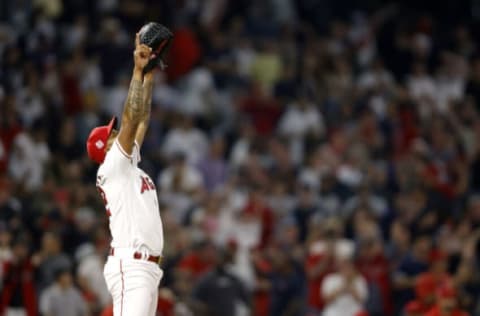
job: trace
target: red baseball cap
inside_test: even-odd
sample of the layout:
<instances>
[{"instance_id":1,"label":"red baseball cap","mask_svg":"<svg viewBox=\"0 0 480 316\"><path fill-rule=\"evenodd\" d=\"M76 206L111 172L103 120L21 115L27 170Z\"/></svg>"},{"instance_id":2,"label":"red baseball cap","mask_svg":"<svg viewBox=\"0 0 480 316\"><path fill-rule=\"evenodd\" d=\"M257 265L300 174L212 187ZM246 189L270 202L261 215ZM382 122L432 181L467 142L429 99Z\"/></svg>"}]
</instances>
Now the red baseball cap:
<instances>
[{"instance_id":1,"label":"red baseball cap","mask_svg":"<svg viewBox=\"0 0 480 316\"><path fill-rule=\"evenodd\" d=\"M116 122L116 117L113 117L110 121L108 125L96 127L91 131L86 143L87 151L88 155L90 159L100 164L104 161L106 155L106 151L105 149L107 145L107 141Z\"/></svg>"}]
</instances>

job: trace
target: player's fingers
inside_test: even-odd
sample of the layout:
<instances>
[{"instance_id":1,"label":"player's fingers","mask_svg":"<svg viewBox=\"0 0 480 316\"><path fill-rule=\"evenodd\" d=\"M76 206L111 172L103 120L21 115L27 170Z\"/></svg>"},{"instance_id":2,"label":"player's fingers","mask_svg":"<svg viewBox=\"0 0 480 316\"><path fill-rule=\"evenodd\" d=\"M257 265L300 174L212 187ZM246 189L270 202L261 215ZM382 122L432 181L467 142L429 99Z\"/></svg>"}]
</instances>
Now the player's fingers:
<instances>
[{"instance_id":1,"label":"player's fingers","mask_svg":"<svg viewBox=\"0 0 480 316\"><path fill-rule=\"evenodd\" d=\"M143 58L149 58L150 56L150 51L148 50L139 50L139 56Z\"/></svg>"},{"instance_id":2,"label":"player's fingers","mask_svg":"<svg viewBox=\"0 0 480 316\"><path fill-rule=\"evenodd\" d=\"M134 53L134 58L137 59L146 59L148 58L148 54L145 52L143 52L139 50L135 50Z\"/></svg>"},{"instance_id":3,"label":"player's fingers","mask_svg":"<svg viewBox=\"0 0 480 316\"><path fill-rule=\"evenodd\" d=\"M147 51L147 49L145 45L144 44L140 44L140 45L136 47L136 50L141 51Z\"/></svg>"},{"instance_id":4,"label":"player's fingers","mask_svg":"<svg viewBox=\"0 0 480 316\"><path fill-rule=\"evenodd\" d=\"M140 43L139 34L137 31L135 39L135 46L138 47Z\"/></svg>"},{"instance_id":5,"label":"player's fingers","mask_svg":"<svg viewBox=\"0 0 480 316\"><path fill-rule=\"evenodd\" d=\"M139 47L142 51L151 52L152 50L153 49L145 44L141 44Z\"/></svg>"},{"instance_id":6,"label":"player's fingers","mask_svg":"<svg viewBox=\"0 0 480 316\"><path fill-rule=\"evenodd\" d=\"M140 56L143 58L147 58L149 57L151 53L149 49L145 48L141 49L139 49Z\"/></svg>"}]
</instances>

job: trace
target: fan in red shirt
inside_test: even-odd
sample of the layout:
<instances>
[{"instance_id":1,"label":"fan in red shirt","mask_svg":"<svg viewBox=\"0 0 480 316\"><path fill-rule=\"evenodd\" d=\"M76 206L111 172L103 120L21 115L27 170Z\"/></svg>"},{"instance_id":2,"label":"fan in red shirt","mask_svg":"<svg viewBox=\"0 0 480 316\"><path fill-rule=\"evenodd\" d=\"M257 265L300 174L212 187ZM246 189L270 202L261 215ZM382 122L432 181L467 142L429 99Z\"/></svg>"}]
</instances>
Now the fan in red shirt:
<instances>
[{"instance_id":1,"label":"fan in red shirt","mask_svg":"<svg viewBox=\"0 0 480 316\"><path fill-rule=\"evenodd\" d=\"M431 310L435 303L436 296L435 295L436 291L446 284L451 284L451 278L447 272L448 256L443 252L435 249L430 255L430 271L420 274L417 278L415 284L415 292L416 296L415 301L409 302L413 304L409 307L414 306L413 302L422 315Z\"/></svg>"},{"instance_id":2,"label":"fan in red shirt","mask_svg":"<svg viewBox=\"0 0 480 316\"><path fill-rule=\"evenodd\" d=\"M425 310L424 312L425 307L418 301L414 300L412 301L411 301L405 306L404 311L404 316L424 316L425 314Z\"/></svg>"},{"instance_id":3,"label":"fan in red shirt","mask_svg":"<svg viewBox=\"0 0 480 316\"><path fill-rule=\"evenodd\" d=\"M249 198L245 206L242 211L242 215L248 219L248 221L258 221L261 225L261 231L260 242L258 246L262 249L270 243L272 237L274 225L274 217L272 209L268 205L265 200L263 193L259 188L254 190L250 193Z\"/></svg>"},{"instance_id":4,"label":"fan in red shirt","mask_svg":"<svg viewBox=\"0 0 480 316\"><path fill-rule=\"evenodd\" d=\"M398 123L394 131L394 151L396 157L401 157L408 153L411 149L413 143L418 136L420 131L417 118L414 109L410 107L401 107L396 114L398 117Z\"/></svg>"},{"instance_id":5,"label":"fan in red shirt","mask_svg":"<svg viewBox=\"0 0 480 316\"><path fill-rule=\"evenodd\" d=\"M175 30L175 35L172 41L168 54L167 60L168 66L166 70L167 75L170 82L174 82L192 69L198 62L202 54L201 47L195 34L192 30L184 27L182 27Z\"/></svg>"},{"instance_id":6,"label":"fan in red shirt","mask_svg":"<svg viewBox=\"0 0 480 316\"><path fill-rule=\"evenodd\" d=\"M468 316L469 314L458 307L458 303L457 298L458 298L458 294L455 288L450 284L445 284L438 289L437 293L436 291L437 302L431 310L424 315L427 316Z\"/></svg>"},{"instance_id":7,"label":"fan in red shirt","mask_svg":"<svg viewBox=\"0 0 480 316\"><path fill-rule=\"evenodd\" d=\"M29 242L20 236L14 243L12 247L14 256L11 262L6 262L4 267L0 267L4 269L5 278L2 291L0 291L0 315L4 315L9 314L9 308L21 309L25 316L33 316L37 315L37 295L34 284L34 268L28 255L28 248Z\"/></svg>"},{"instance_id":8,"label":"fan in red shirt","mask_svg":"<svg viewBox=\"0 0 480 316\"><path fill-rule=\"evenodd\" d=\"M170 289L166 288L164 288L159 290L158 302L157 307L157 314L159 314L163 316L174 316L175 300L174 294L172 293Z\"/></svg>"},{"instance_id":9,"label":"fan in red shirt","mask_svg":"<svg viewBox=\"0 0 480 316\"><path fill-rule=\"evenodd\" d=\"M240 112L244 114L252 123L259 136L268 136L273 132L280 117L281 113L281 107L275 99L264 92L263 91L260 86L253 84L251 90L250 95L241 99L239 104L238 104Z\"/></svg>"},{"instance_id":10,"label":"fan in red shirt","mask_svg":"<svg viewBox=\"0 0 480 316\"><path fill-rule=\"evenodd\" d=\"M423 315L432 309L435 303L435 293L437 286L436 280L432 273L426 272L418 276L415 282L415 293L416 297L415 300L409 302L405 307L405 315Z\"/></svg>"},{"instance_id":11,"label":"fan in red shirt","mask_svg":"<svg viewBox=\"0 0 480 316\"><path fill-rule=\"evenodd\" d=\"M192 251L182 258L178 265L178 270L185 273L189 274L195 280L202 276L213 268L215 260L215 248L209 241L205 241L199 243Z\"/></svg>"},{"instance_id":12,"label":"fan in red shirt","mask_svg":"<svg viewBox=\"0 0 480 316\"><path fill-rule=\"evenodd\" d=\"M266 251L262 251L259 247L255 247L257 248L252 249L251 255L253 267L254 267L256 280L255 286L253 294L253 316L266 316L270 315L270 307L271 299L270 295L271 285L269 280L269 276L273 268L271 262L267 259Z\"/></svg>"},{"instance_id":13,"label":"fan in red shirt","mask_svg":"<svg viewBox=\"0 0 480 316\"><path fill-rule=\"evenodd\" d=\"M362 275L366 278L369 283L374 284L380 291L382 297L383 313L385 315L391 315L393 311L393 306L391 298L390 265L384 253L382 242L377 238L369 238L360 241L358 257L356 261L356 265Z\"/></svg>"},{"instance_id":14,"label":"fan in red shirt","mask_svg":"<svg viewBox=\"0 0 480 316\"><path fill-rule=\"evenodd\" d=\"M314 234L320 234L313 239L309 247L305 265L305 269L308 282L308 306L313 310L318 312L322 310L324 304L321 293L321 287L323 280L327 274L334 272L335 266L335 258L334 247L332 243L325 243L327 247L319 247L321 241L325 239L324 233L319 229L312 232Z\"/></svg>"},{"instance_id":15,"label":"fan in red shirt","mask_svg":"<svg viewBox=\"0 0 480 316\"><path fill-rule=\"evenodd\" d=\"M325 276L333 271L333 257L326 254L309 254L306 261L306 267L308 282L308 302L309 306L317 310L321 310L323 307L324 302L323 302L320 291L321 289L321 285Z\"/></svg>"}]
</instances>

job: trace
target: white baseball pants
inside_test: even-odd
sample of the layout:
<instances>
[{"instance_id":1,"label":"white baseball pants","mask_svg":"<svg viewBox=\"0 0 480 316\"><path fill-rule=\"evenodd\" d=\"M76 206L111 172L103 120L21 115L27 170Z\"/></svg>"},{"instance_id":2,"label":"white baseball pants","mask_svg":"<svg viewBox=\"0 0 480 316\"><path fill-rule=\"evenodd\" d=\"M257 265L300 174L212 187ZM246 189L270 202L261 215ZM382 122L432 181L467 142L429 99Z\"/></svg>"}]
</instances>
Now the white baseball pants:
<instances>
[{"instance_id":1,"label":"white baseball pants","mask_svg":"<svg viewBox=\"0 0 480 316\"><path fill-rule=\"evenodd\" d=\"M108 289L113 299L113 316L155 316L158 299L158 286L163 274L163 272L158 264L144 260L130 258L114 255L116 256L109 256L104 268L104 275Z\"/></svg>"}]
</instances>

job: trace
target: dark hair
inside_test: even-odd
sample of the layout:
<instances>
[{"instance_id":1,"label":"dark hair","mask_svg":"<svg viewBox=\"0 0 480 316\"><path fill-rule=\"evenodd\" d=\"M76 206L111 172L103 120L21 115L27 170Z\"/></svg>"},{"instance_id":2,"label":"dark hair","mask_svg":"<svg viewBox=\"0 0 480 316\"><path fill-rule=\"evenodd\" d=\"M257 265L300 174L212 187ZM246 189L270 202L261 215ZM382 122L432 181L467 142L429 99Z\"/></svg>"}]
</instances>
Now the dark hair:
<instances>
[{"instance_id":1,"label":"dark hair","mask_svg":"<svg viewBox=\"0 0 480 316\"><path fill-rule=\"evenodd\" d=\"M29 235L27 233L23 232L20 232L16 234L12 241L12 247L19 246L23 246L29 249L32 243L31 244L31 239Z\"/></svg>"},{"instance_id":2,"label":"dark hair","mask_svg":"<svg viewBox=\"0 0 480 316\"><path fill-rule=\"evenodd\" d=\"M59 267L55 270L54 275L54 277L57 282L63 275L67 273L70 274L71 272L69 268L65 267Z\"/></svg>"}]
</instances>

